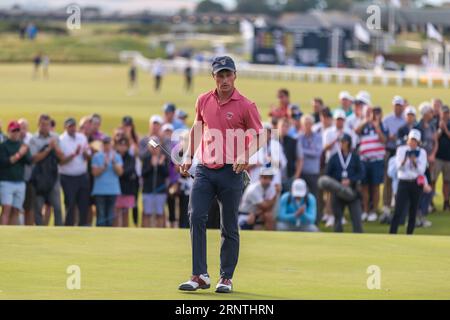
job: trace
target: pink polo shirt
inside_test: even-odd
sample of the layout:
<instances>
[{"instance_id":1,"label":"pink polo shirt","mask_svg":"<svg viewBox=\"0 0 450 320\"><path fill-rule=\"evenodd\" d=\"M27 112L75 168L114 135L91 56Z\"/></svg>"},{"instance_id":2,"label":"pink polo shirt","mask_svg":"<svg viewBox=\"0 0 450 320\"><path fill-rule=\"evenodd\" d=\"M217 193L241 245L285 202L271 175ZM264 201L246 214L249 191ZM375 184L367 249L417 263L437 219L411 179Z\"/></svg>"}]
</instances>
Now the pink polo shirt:
<instances>
[{"instance_id":1,"label":"pink polo shirt","mask_svg":"<svg viewBox=\"0 0 450 320\"><path fill-rule=\"evenodd\" d=\"M242 154L243 150L247 150L252 134L258 134L262 129L261 117L255 104L240 94L236 88L231 97L226 101L220 104L216 89L199 96L196 105L196 116L195 121L202 122L203 133L201 136L201 149L197 153L200 163L210 168L215 169L223 167L226 164L233 164L238 154Z\"/></svg>"}]
</instances>

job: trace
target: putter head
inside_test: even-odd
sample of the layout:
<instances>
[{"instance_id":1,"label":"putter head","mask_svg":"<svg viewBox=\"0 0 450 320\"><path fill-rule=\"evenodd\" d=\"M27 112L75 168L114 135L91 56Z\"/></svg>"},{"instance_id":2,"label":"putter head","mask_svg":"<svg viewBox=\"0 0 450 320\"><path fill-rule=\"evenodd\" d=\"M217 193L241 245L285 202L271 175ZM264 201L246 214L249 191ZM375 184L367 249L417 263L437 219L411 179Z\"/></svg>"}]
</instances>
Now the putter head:
<instances>
[{"instance_id":1,"label":"putter head","mask_svg":"<svg viewBox=\"0 0 450 320\"><path fill-rule=\"evenodd\" d=\"M156 148L160 145L157 143L157 142L152 139L150 139L148 143L151 147Z\"/></svg>"}]
</instances>

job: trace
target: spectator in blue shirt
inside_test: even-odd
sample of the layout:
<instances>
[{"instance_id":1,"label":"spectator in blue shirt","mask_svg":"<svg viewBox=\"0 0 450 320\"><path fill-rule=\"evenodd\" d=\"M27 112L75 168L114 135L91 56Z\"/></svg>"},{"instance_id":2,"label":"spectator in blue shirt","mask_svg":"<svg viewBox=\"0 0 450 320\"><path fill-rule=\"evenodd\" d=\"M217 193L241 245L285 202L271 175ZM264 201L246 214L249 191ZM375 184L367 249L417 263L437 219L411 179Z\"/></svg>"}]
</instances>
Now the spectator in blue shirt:
<instances>
[{"instance_id":1,"label":"spectator in blue shirt","mask_svg":"<svg viewBox=\"0 0 450 320\"><path fill-rule=\"evenodd\" d=\"M279 207L277 229L283 231L298 231L315 232L319 230L315 224L317 212L316 199L311 193L308 193L306 182L302 179L296 179L293 183L290 192L287 192L282 195L279 203Z\"/></svg>"},{"instance_id":2,"label":"spectator in blue shirt","mask_svg":"<svg viewBox=\"0 0 450 320\"><path fill-rule=\"evenodd\" d=\"M117 196L121 194L120 182L119 178L123 172L123 162L121 157L117 152L112 149L111 138L106 136L102 139L103 145L103 150L96 153L92 160L92 173L94 177L94 184L92 194L95 198L95 202L97 211L97 226L112 226L114 218L115 203Z\"/></svg>"}]
</instances>

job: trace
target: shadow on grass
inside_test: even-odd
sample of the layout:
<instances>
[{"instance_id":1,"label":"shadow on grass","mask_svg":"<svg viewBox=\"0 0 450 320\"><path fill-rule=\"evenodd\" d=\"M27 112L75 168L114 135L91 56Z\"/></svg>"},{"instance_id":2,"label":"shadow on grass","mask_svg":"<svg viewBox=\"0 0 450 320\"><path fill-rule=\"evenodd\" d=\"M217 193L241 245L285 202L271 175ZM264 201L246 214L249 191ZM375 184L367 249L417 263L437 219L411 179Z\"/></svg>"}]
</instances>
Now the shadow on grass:
<instances>
[{"instance_id":1,"label":"shadow on grass","mask_svg":"<svg viewBox=\"0 0 450 320\"><path fill-rule=\"evenodd\" d=\"M179 291L180 294L196 296L198 298L204 298L208 299L208 297L215 299L230 300L285 300L287 297L281 297L270 295L260 294L247 292L235 291L231 293L222 293L222 294L209 291L198 291L194 292L184 291Z\"/></svg>"}]
</instances>

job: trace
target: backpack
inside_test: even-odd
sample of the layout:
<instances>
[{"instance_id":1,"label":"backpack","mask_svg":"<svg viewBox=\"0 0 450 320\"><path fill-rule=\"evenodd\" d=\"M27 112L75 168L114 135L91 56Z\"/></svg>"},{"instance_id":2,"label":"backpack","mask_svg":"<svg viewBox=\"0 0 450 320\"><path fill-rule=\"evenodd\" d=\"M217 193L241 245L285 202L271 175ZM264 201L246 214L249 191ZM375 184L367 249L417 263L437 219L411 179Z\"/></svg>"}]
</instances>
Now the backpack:
<instances>
[{"instance_id":1,"label":"backpack","mask_svg":"<svg viewBox=\"0 0 450 320\"><path fill-rule=\"evenodd\" d=\"M30 181L33 186L35 190L37 195L44 196L49 195L57 181L58 175L58 159L56 155L55 151L52 150L48 155L48 156L36 164L32 171ZM39 152L42 152L47 146L46 144Z\"/></svg>"}]
</instances>

